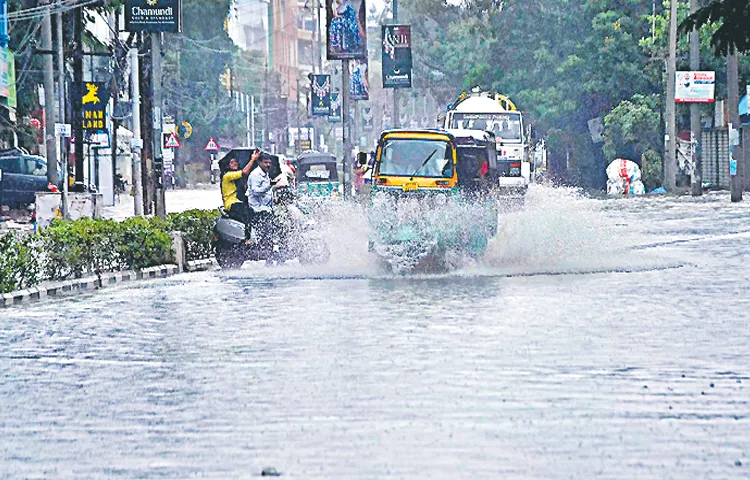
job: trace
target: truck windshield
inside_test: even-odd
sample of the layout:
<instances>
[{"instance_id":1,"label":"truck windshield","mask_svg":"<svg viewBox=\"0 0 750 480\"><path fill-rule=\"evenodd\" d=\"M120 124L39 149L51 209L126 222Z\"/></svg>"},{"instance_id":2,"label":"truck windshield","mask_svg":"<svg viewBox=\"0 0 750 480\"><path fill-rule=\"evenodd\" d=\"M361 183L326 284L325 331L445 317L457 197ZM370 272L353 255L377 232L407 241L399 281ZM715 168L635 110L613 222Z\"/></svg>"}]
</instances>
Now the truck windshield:
<instances>
[{"instance_id":1,"label":"truck windshield","mask_svg":"<svg viewBox=\"0 0 750 480\"><path fill-rule=\"evenodd\" d=\"M391 139L386 141L383 147L379 165L379 175L428 177L447 178L453 177L453 149L449 142L445 140L399 139Z\"/></svg>"},{"instance_id":2,"label":"truck windshield","mask_svg":"<svg viewBox=\"0 0 750 480\"><path fill-rule=\"evenodd\" d=\"M497 139L501 139L505 141L522 141L522 129L521 114L517 112L509 112L507 113L457 113L453 114L451 128L458 129L467 129L491 131L495 134Z\"/></svg>"}]
</instances>

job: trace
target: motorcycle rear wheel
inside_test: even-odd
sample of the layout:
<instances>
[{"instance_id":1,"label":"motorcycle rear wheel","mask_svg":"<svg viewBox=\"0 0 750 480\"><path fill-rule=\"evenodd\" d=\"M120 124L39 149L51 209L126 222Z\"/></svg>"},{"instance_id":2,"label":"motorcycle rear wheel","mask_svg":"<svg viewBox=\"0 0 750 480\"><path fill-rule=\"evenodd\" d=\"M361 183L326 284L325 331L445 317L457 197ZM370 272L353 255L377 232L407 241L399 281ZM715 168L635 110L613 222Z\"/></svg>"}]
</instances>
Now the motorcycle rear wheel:
<instances>
[{"instance_id":1,"label":"motorcycle rear wheel","mask_svg":"<svg viewBox=\"0 0 750 480\"><path fill-rule=\"evenodd\" d=\"M239 248L240 247L217 244L216 246L215 255L217 262L222 270L233 270L238 269L244 264L244 257Z\"/></svg>"}]
</instances>

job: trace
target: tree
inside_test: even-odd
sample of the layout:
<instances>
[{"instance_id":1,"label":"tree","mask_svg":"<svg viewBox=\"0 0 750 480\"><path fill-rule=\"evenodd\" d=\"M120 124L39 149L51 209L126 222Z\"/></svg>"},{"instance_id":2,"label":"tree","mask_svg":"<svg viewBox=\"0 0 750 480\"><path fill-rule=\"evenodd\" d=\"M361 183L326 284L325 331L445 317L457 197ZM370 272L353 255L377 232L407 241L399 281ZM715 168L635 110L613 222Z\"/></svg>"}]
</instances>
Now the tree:
<instances>
[{"instance_id":1,"label":"tree","mask_svg":"<svg viewBox=\"0 0 750 480\"><path fill-rule=\"evenodd\" d=\"M750 3L746 0L714 0L684 20L679 27L684 34L690 31L695 27L700 27L714 22L719 24L718 28L714 31L711 37L711 44L717 56L721 56L727 53L732 46L741 52L746 52L750 50L750 31L747 26L750 21Z\"/></svg>"}]
</instances>

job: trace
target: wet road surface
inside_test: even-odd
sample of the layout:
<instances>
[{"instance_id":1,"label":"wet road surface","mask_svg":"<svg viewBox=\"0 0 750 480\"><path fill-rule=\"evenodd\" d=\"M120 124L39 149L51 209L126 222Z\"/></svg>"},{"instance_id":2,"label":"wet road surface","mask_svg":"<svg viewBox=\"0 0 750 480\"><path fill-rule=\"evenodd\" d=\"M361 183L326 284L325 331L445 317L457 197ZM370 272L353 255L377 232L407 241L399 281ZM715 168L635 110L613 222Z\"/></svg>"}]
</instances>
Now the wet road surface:
<instances>
[{"instance_id":1,"label":"wet road surface","mask_svg":"<svg viewBox=\"0 0 750 480\"><path fill-rule=\"evenodd\" d=\"M0 478L253 478L269 465L291 479L637 478L641 479L750 478L750 317L749 272L750 208L729 203L726 194L693 199L589 200L565 190L536 189L520 212L503 214L502 233L484 261L448 274L390 277L375 270L367 257L365 224L346 209L328 225L336 261L324 268L246 266L238 272L203 272L120 287L62 301L3 311L0 318Z\"/></svg>"}]
</instances>

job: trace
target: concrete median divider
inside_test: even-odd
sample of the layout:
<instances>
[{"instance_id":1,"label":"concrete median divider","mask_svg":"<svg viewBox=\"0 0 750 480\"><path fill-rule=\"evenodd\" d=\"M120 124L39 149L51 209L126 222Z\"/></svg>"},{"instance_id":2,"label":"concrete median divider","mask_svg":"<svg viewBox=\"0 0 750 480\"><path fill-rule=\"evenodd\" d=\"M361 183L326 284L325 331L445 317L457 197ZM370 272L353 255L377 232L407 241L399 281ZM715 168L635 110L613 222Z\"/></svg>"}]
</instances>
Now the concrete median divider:
<instances>
[{"instance_id":1,"label":"concrete median divider","mask_svg":"<svg viewBox=\"0 0 750 480\"><path fill-rule=\"evenodd\" d=\"M98 276L94 275L72 280L45 282L33 287L0 295L0 308L20 306L38 302L52 298L62 298L82 293L92 292L100 289L134 281L151 279L164 278L181 273L180 266L173 264L166 264L134 271L106 272ZM210 259L206 261L187 262L194 265L186 267L188 271L197 271L210 269L213 263Z\"/></svg>"}]
</instances>

